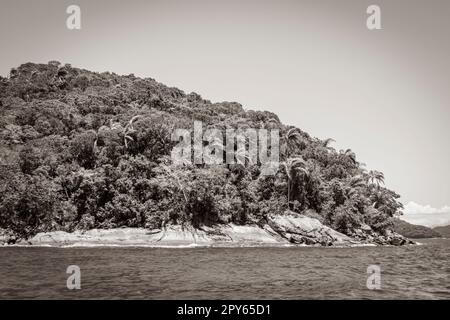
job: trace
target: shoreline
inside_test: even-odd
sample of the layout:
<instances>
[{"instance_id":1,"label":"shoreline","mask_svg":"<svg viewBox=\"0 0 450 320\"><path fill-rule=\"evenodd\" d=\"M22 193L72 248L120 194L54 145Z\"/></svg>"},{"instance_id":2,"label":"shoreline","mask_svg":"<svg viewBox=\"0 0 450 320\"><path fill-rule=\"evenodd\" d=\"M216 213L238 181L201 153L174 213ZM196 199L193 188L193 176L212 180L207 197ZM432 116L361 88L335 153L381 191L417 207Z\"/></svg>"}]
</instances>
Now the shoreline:
<instances>
[{"instance_id":1,"label":"shoreline","mask_svg":"<svg viewBox=\"0 0 450 320\"><path fill-rule=\"evenodd\" d=\"M179 226L172 226L164 230L155 229L151 230L140 228L95 229L84 231L77 231L70 233L62 231L58 231L39 233L30 239L26 240L22 240L14 244L4 244L3 247L47 247L70 248L82 247L86 248L93 247L138 247L161 248L199 248L222 247L277 247L306 246L304 245L289 243L286 239L277 238L267 232L263 229L256 226L245 226L227 225L222 227L208 230L184 229Z\"/></svg>"},{"instance_id":2,"label":"shoreline","mask_svg":"<svg viewBox=\"0 0 450 320\"><path fill-rule=\"evenodd\" d=\"M103 248L137 248L160 249L223 249L230 248L228 249L243 248L274 248L285 249L292 248L323 248L334 249L351 248L374 247L396 247L393 245L359 244L335 246L323 246L299 244L282 244L278 245L262 244L220 244L220 243L209 245L187 244L189 245L155 245L147 244L149 245L139 244L111 244L107 243L99 244L84 244L79 243L71 245L52 245L48 244L38 245L14 244L10 245L0 245L0 250L3 248L42 248L65 249L79 249L84 248L88 249ZM424 245L420 243L410 244L411 245Z\"/></svg>"},{"instance_id":3,"label":"shoreline","mask_svg":"<svg viewBox=\"0 0 450 320\"><path fill-rule=\"evenodd\" d=\"M42 232L26 240L21 240L12 244L4 237L3 243L0 235L0 247L47 247L70 248L108 247L137 247L160 248L219 248L260 247L288 248L295 247L371 247L391 245L396 246L416 243L397 234L393 233L387 236L377 235L371 231L364 233L359 229L356 237L350 237L321 224L317 219L304 216L274 216L264 225L240 225L230 224L199 228L187 227L176 225L169 226L164 229L125 228L78 230L70 233L63 231Z\"/></svg>"}]
</instances>

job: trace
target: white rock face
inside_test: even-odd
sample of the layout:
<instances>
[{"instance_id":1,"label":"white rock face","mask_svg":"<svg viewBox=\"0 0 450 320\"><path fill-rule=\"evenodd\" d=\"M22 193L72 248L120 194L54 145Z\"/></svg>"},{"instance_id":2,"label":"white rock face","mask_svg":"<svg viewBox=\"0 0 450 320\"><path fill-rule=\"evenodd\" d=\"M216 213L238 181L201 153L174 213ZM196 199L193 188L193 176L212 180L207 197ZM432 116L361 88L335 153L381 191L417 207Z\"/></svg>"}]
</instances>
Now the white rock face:
<instances>
[{"instance_id":1,"label":"white rock face","mask_svg":"<svg viewBox=\"0 0 450 320\"><path fill-rule=\"evenodd\" d=\"M266 243L278 243L277 239L276 239L269 233L266 230L255 225L246 225L242 226L231 224L222 228L221 227L221 232L229 238L233 242L243 242Z\"/></svg>"},{"instance_id":2,"label":"white rock face","mask_svg":"<svg viewBox=\"0 0 450 320\"><path fill-rule=\"evenodd\" d=\"M70 233L62 231L57 231L37 234L32 238L27 241L33 245L52 245L57 244L61 245L76 244L104 244L111 243L109 244L145 243L156 238L155 234L150 234L148 230L141 228L122 228L118 229L112 229L108 230L94 229L86 231L77 231Z\"/></svg>"},{"instance_id":3,"label":"white rock face","mask_svg":"<svg viewBox=\"0 0 450 320\"><path fill-rule=\"evenodd\" d=\"M105 230L99 229L69 233L61 231L39 233L26 241L22 241L18 244L24 244L51 246L131 246L169 247L192 246L271 246L293 244L325 246L338 245L382 244L400 245L412 243L408 240L392 232L383 235L379 235L363 227L356 230L351 238L324 225L317 219L303 215L289 212L279 215L270 215L266 225L218 225L196 229L192 227L169 226L163 230L149 230L142 228L121 228ZM0 245L8 243L8 237L0 235Z\"/></svg>"},{"instance_id":4,"label":"white rock face","mask_svg":"<svg viewBox=\"0 0 450 320\"><path fill-rule=\"evenodd\" d=\"M347 236L332 229L322 224L319 220L302 215L292 215L289 214L285 215L275 215L269 217L269 224L276 232L289 241L293 243L306 244L311 245L316 244L328 246L331 245L357 244L358 243Z\"/></svg>"},{"instance_id":5,"label":"white rock face","mask_svg":"<svg viewBox=\"0 0 450 320\"><path fill-rule=\"evenodd\" d=\"M138 246L161 247L206 246L273 246L291 244L326 246L336 245L341 246L370 244L385 245L396 245L413 244L413 242L393 232L387 232L383 235L375 233L370 227L363 225L354 231L351 238L324 225L317 219L291 212L287 212L281 215L272 215L268 217L266 225L237 225L233 224L219 225L197 229L191 227L169 226L162 230L158 229L150 230L141 228L94 229L86 231L77 231L70 233L59 231L39 233L30 239L18 241L18 245L65 246ZM15 239L5 230L0 230L0 245L15 243Z\"/></svg>"},{"instance_id":6,"label":"white rock face","mask_svg":"<svg viewBox=\"0 0 450 320\"><path fill-rule=\"evenodd\" d=\"M229 225L218 225L214 227L205 227L201 229L187 228L183 228L180 226L170 226L164 230L149 230L141 228L125 228L105 230L95 229L83 232L77 231L70 233L59 231L44 233L39 233L25 243L33 245L76 246L114 245L129 246L153 246L157 247L162 246L191 246L195 245L200 246L223 245L257 245L287 243L285 239L278 239L264 229L254 225L239 226L231 224Z\"/></svg>"}]
</instances>

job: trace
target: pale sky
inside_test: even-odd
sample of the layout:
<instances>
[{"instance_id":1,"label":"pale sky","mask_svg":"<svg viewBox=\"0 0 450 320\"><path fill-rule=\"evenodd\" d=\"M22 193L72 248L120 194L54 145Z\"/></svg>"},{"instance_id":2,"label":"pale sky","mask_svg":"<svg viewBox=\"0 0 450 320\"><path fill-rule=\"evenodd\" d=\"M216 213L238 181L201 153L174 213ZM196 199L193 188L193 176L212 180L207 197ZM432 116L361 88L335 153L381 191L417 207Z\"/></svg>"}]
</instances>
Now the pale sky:
<instances>
[{"instance_id":1,"label":"pale sky","mask_svg":"<svg viewBox=\"0 0 450 320\"><path fill-rule=\"evenodd\" d=\"M111 0L80 1L44 0L36 1L0 0L0 74L6 76L11 68L26 62L46 62L54 60L95 71L107 71L153 78L165 84L178 87L188 93L194 91L212 101L238 101L247 109L269 110L278 114L284 123L295 125L319 138L333 137L336 141L335 148L351 148L368 168L385 172L387 186L397 191L405 204L413 201L429 213L424 224L437 224L435 214L449 218L448 206L450 202L450 148L447 140L450 135L450 0L340 0L269 0L222 0L131 0L127 1ZM366 8L374 3L381 7L382 30L369 31L366 27ZM75 3L81 7L81 30L67 30L66 25L66 7ZM426 205L438 211L428 210Z\"/></svg>"}]
</instances>

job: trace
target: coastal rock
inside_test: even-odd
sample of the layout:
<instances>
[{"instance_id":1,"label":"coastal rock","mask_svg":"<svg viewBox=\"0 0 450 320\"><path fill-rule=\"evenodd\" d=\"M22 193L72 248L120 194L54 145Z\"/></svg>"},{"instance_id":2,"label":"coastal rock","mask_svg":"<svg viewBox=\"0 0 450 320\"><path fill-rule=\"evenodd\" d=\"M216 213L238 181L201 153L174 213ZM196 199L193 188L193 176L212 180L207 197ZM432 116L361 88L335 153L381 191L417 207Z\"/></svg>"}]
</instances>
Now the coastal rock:
<instances>
[{"instance_id":1,"label":"coastal rock","mask_svg":"<svg viewBox=\"0 0 450 320\"><path fill-rule=\"evenodd\" d=\"M101 245L140 246L153 246L157 247L164 246L176 247L183 246L244 245L274 245L287 243L287 241L278 236L276 232L270 229L270 227L262 228L256 225L238 225L230 224L228 225L217 225L213 227L203 227L199 229L191 227L184 227L176 225L168 226L162 230L159 229L149 230L142 228L120 228L104 230L102 229L94 229L86 231L77 231L70 233L59 231L40 233L29 239L26 244L35 245L66 246L97 246Z\"/></svg>"},{"instance_id":2,"label":"coastal rock","mask_svg":"<svg viewBox=\"0 0 450 320\"><path fill-rule=\"evenodd\" d=\"M148 234L148 230L141 228L118 228L116 229L110 229L106 230L100 229L94 229L86 231L75 231L71 233L60 231L56 231L36 234L33 238L28 239L28 243L32 245L72 245L81 244L85 245L112 244L126 244L130 243L137 244L148 241L148 239L158 238L154 235Z\"/></svg>"},{"instance_id":3,"label":"coastal rock","mask_svg":"<svg viewBox=\"0 0 450 320\"><path fill-rule=\"evenodd\" d=\"M29 239L16 243L22 245L57 246L138 246L164 247L197 246L256 246L260 245L269 246L285 245L290 243L296 244L320 246L372 244L385 245L401 245L414 243L404 237L390 230L383 235L374 232L369 226L362 226L353 233L350 237L334 230L324 225L317 219L300 214L290 212L282 215L272 215L268 217L267 223L259 225L254 224L250 225L221 224L196 228L189 226L170 225L162 229L126 228L104 229L93 229L86 231L75 231L71 233L59 231L40 233ZM12 244L11 235L0 230L0 244Z\"/></svg>"},{"instance_id":4,"label":"coastal rock","mask_svg":"<svg viewBox=\"0 0 450 320\"><path fill-rule=\"evenodd\" d=\"M362 243L368 244L375 243L379 245L393 245L398 246L410 244L414 244L413 241L395 232L390 230L386 230L385 234L376 233L370 226L362 224L359 228L354 230L351 236L355 239Z\"/></svg>"},{"instance_id":5,"label":"coastal rock","mask_svg":"<svg viewBox=\"0 0 450 320\"><path fill-rule=\"evenodd\" d=\"M232 225L227 225L221 228L223 233L233 242L237 243L262 244L274 244L282 242L286 242L285 240L278 236L276 236L276 232L268 226L262 228L256 225L242 225L242 226L231 224Z\"/></svg>"},{"instance_id":6,"label":"coastal rock","mask_svg":"<svg viewBox=\"0 0 450 320\"><path fill-rule=\"evenodd\" d=\"M349 237L330 228L324 225L317 219L298 214L289 214L285 215L273 215L268 217L268 225L280 235L291 243L311 245L320 245L325 246L336 245L355 244L359 242L353 240Z\"/></svg>"},{"instance_id":7,"label":"coastal rock","mask_svg":"<svg viewBox=\"0 0 450 320\"><path fill-rule=\"evenodd\" d=\"M387 230L385 236L387 245L388 244L398 246L409 244L414 244L414 241L411 240L393 231L389 230Z\"/></svg>"}]
</instances>

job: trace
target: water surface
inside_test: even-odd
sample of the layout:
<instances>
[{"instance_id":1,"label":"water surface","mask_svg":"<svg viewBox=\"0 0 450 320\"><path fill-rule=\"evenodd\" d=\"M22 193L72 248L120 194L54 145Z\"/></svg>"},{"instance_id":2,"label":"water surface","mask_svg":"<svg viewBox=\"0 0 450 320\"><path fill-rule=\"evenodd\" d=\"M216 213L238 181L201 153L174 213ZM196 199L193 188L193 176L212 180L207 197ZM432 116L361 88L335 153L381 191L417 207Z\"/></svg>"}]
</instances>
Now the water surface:
<instances>
[{"instance_id":1,"label":"water surface","mask_svg":"<svg viewBox=\"0 0 450 320\"><path fill-rule=\"evenodd\" d=\"M71 299L116 299L120 298L131 299L360 299L450 299L450 239L419 240L425 245L417 246L394 247L317 248L307 247L263 248L123 248L113 247L79 248L13 247L0 247L0 298L7 299L54 299L58 298ZM66 286L66 268L70 265L78 265L81 270L81 290L68 290ZM369 290L366 286L368 265L379 265L381 269L381 290Z\"/></svg>"}]
</instances>

